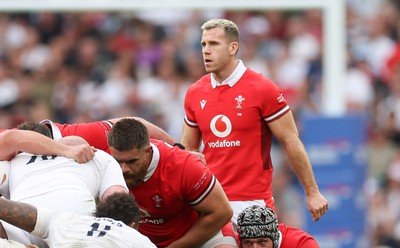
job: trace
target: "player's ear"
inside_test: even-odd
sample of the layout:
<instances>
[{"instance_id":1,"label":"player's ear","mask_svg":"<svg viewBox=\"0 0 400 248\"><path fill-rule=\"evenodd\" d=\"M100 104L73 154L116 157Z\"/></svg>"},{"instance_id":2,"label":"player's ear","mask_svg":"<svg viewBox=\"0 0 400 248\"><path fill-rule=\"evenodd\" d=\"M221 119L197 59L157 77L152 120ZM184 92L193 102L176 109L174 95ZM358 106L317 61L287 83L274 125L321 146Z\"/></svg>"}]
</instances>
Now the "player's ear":
<instances>
[{"instance_id":1,"label":"player's ear","mask_svg":"<svg viewBox=\"0 0 400 248\"><path fill-rule=\"evenodd\" d=\"M237 54L239 47L239 43L237 42L231 42L230 45L230 54L233 55Z\"/></svg>"}]
</instances>

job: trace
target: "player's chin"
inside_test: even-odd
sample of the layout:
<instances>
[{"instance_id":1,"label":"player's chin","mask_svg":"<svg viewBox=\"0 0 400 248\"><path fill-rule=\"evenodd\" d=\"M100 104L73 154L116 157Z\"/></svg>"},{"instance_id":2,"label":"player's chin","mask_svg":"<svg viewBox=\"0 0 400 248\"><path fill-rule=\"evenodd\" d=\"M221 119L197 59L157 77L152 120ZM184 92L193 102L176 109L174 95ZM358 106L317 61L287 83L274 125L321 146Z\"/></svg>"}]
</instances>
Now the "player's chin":
<instances>
[{"instance_id":1,"label":"player's chin","mask_svg":"<svg viewBox=\"0 0 400 248\"><path fill-rule=\"evenodd\" d=\"M213 67L205 66L205 71L208 73L212 73L214 70L211 68Z\"/></svg>"},{"instance_id":2,"label":"player's chin","mask_svg":"<svg viewBox=\"0 0 400 248\"><path fill-rule=\"evenodd\" d=\"M129 189L130 188L134 188L138 186L142 183L142 180L139 180L130 178L126 179L128 178L125 178L125 181Z\"/></svg>"}]
</instances>

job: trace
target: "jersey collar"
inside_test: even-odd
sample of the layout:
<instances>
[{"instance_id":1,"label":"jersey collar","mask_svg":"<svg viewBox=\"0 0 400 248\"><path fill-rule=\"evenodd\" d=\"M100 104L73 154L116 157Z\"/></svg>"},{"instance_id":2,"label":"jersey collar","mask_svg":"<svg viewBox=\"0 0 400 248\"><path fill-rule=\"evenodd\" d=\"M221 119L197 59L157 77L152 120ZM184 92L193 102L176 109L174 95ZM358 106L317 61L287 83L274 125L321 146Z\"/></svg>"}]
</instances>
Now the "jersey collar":
<instances>
[{"instance_id":1,"label":"jersey collar","mask_svg":"<svg viewBox=\"0 0 400 248\"><path fill-rule=\"evenodd\" d=\"M150 178L154 173L158 165L160 158L160 153L158 148L154 145L150 143L150 147L151 146L153 150L153 154L151 162L149 166L145 177L143 180L145 182L150 179Z\"/></svg>"},{"instance_id":2,"label":"jersey collar","mask_svg":"<svg viewBox=\"0 0 400 248\"><path fill-rule=\"evenodd\" d=\"M247 68L245 66L242 61L243 60L238 60L239 62L237 66L230 76L227 79L220 83L214 79L213 73L211 73L211 84L214 89L218 86L227 85L228 85L231 87L237 83L235 82L238 82L245 72Z\"/></svg>"},{"instance_id":3,"label":"jersey collar","mask_svg":"<svg viewBox=\"0 0 400 248\"><path fill-rule=\"evenodd\" d=\"M40 123L45 125L50 128L50 129L52 133L52 138L55 140L60 140L62 137L61 131L59 129L51 120L47 119L43 120Z\"/></svg>"}]
</instances>

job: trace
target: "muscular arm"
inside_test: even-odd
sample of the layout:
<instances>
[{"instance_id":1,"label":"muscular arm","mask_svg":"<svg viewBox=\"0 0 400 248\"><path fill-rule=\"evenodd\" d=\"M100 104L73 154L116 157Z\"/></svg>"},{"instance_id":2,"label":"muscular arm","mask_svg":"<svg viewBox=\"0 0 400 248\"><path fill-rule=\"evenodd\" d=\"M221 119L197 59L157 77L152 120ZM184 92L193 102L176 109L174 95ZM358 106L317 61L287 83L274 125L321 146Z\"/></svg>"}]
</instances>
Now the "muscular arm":
<instances>
[{"instance_id":1,"label":"muscular arm","mask_svg":"<svg viewBox=\"0 0 400 248\"><path fill-rule=\"evenodd\" d=\"M37 211L36 207L32 206L33 205L8 200L4 198L0 198L0 219L1 219L28 232L32 232L35 227L37 219Z\"/></svg>"},{"instance_id":2,"label":"muscular arm","mask_svg":"<svg viewBox=\"0 0 400 248\"><path fill-rule=\"evenodd\" d=\"M194 208L200 215L198 219L187 233L179 239L170 244L167 248L192 247L198 247L207 241L211 238L228 223L234 213L230 206L227 198L221 186L218 181L217 181L213 189L207 197L198 205L194 206Z\"/></svg>"},{"instance_id":3,"label":"muscular arm","mask_svg":"<svg viewBox=\"0 0 400 248\"><path fill-rule=\"evenodd\" d=\"M328 208L328 202L319 191L318 186L314 177L311 164L303 144L300 139L297 128L295 124L293 116L291 112L288 112L287 114L275 121L269 124L270 129L274 135L281 143L296 174L304 189L307 199L309 211L310 211L313 217L314 221L318 220L325 213Z\"/></svg>"},{"instance_id":4,"label":"muscular arm","mask_svg":"<svg viewBox=\"0 0 400 248\"><path fill-rule=\"evenodd\" d=\"M186 150L199 152L201 141L202 135L200 129L196 127L191 127L186 124L186 122L184 122L183 125L181 142L186 148Z\"/></svg>"},{"instance_id":5,"label":"muscular arm","mask_svg":"<svg viewBox=\"0 0 400 248\"><path fill-rule=\"evenodd\" d=\"M93 148L88 145L69 146L56 141L41 134L32 131L22 130L6 130L0 134L0 160L9 160L15 156L18 151L22 151L34 154L51 155L63 156L68 158L72 158L79 162L85 162L89 160L94 156L94 152Z\"/></svg>"},{"instance_id":6,"label":"muscular arm","mask_svg":"<svg viewBox=\"0 0 400 248\"><path fill-rule=\"evenodd\" d=\"M159 127L153 124L142 118L138 117L123 117L119 118L111 119L109 121L113 123L115 123L124 118L130 118L135 119L143 123L146 127L148 131L151 138L155 139L162 140L171 145L175 144L176 142L168 133Z\"/></svg>"}]
</instances>

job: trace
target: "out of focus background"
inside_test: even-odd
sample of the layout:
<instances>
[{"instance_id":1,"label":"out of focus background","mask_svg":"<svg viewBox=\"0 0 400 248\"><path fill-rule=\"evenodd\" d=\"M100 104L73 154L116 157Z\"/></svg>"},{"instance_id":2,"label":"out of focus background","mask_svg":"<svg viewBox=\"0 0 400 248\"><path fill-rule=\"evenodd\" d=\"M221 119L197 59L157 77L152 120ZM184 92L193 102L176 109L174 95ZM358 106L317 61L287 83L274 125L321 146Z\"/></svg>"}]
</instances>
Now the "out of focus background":
<instances>
[{"instance_id":1,"label":"out of focus background","mask_svg":"<svg viewBox=\"0 0 400 248\"><path fill-rule=\"evenodd\" d=\"M179 141L184 114L183 100L186 89L204 74L200 44L201 24L213 17L232 19L239 26L241 39L240 56L246 66L262 73L274 81L283 91L296 117L303 141L310 156L318 184L330 203L330 209L320 221L313 222L307 208L301 188L278 144L274 145L272 153L275 167L274 192L279 220L289 225L302 228L316 237L322 248L351 248L400 247L400 3L396 0L357 0L295 1L265 1L261 8L247 8L243 0L240 5L197 8L186 7L169 8L180 5L171 0L160 1L159 8L117 8L128 3L122 0L109 9L78 8L55 0L40 3L52 3L51 7L22 1L0 1L0 128L12 128L24 121L37 121L48 119L62 123L86 122L124 116L140 116L159 126Z\"/></svg>"}]
</instances>

